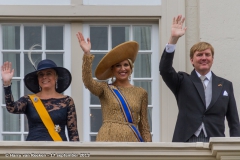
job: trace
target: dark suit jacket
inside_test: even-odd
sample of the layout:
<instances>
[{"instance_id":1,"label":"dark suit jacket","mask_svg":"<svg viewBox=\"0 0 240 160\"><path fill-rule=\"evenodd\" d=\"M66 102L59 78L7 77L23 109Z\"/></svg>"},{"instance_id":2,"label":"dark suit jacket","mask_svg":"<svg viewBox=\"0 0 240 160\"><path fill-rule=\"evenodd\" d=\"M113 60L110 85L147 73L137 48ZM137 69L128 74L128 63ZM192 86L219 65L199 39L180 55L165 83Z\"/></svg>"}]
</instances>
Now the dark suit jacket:
<instances>
[{"instance_id":1,"label":"dark suit jacket","mask_svg":"<svg viewBox=\"0 0 240 160\"><path fill-rule=\"evenodd\" d=\"M225 137L224 130L225 132L225 128L224 121L226 116L230 130L230 136L235 137L240 136L240 131L239 118L235 100L234 95L232 83L229 81L220 77L218 77L212 72L212 99L210 104L206 110L205 103L205 98L204 89L201 81L194 69L190 75L184 72L176 72L172 66L173 61L174 53L168 53L164 50L163 54L161 58L159 67L160 73L163 79L166 84L174 94L177 101L179 111L173 137L173 142L186 142L197 130L203 121L208 137ZM228 96L223 95L224 91L228 92Z\"/></svg>"}]
</instances>

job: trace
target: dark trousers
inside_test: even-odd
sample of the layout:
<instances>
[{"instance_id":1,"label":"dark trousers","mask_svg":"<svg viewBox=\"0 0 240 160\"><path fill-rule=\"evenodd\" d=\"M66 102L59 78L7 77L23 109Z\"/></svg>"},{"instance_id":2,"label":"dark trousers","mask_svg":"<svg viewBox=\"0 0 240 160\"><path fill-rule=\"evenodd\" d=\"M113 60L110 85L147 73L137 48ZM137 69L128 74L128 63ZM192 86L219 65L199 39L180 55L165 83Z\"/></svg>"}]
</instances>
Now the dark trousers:
<instances>
[{"instance_id":1,"label":"dark trousers","mask_svg":"<svg viewBox=\"0 0 240 160\"><path fill-rule=\"evenodd\" d=\"M187 141L188 142L209 142L209 137L205 137L203 130L202 129L198 137L196 137L194 133Z\"/></svg>"}]
</instances>

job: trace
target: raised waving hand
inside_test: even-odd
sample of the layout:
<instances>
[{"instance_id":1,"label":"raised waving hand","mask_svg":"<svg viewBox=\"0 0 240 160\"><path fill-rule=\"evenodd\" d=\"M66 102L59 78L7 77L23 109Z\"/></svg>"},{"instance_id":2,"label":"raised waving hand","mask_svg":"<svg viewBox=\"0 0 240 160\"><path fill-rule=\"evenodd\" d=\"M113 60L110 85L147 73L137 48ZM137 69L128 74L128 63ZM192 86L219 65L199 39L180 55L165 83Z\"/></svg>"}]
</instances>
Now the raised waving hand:
<instances>
[{"instance_id":1,"label":"raised waving hand","mask_svg":"<svg viewBox=\"0 0 240 160\"><path fill-rule=\"evenodd\" d=\"M5 86L7 86L11 85L11 81L14 73L14 69L12 69L12 63L7 61L5 62L4 63L1 68L1 73L4 87Z\"/></svg>"},{"instance_id":2,"label":"raised waving hand","mask_svg":"<svg viewBox=\"0 0 240 160\"><path fill-rule=\"evenodd\" d=\"M187 28L185 26L183 29L183 25L185 20L184 16L183 18L182 15L178 15L178 16L173 18L173 22L171 28L171 38L170 36L169 44L176 44L179 38L185 34Z\"/></svg>"},{"instance_id":3,"label":"raised waving hand","mask_svg":"<svg viewBox=\"0 0 240 160\"><path fill-rule=\"evenodd\" d=\"M87 42L86 42L84 37L81 32L78 32L76 35L78 39L80 47L81 47L85 54L90 54L91 46L90 38L87 38Z\"/></svg>"}]
</instances>

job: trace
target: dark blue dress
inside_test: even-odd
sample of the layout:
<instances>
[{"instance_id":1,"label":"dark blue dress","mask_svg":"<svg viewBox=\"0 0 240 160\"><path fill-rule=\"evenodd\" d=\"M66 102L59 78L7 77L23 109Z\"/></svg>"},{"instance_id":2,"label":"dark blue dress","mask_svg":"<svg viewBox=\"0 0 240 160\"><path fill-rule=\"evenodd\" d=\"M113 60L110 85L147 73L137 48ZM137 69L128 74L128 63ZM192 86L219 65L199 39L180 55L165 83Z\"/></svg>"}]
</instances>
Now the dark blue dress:
<instances>
[{"instance_id":1,"label":"dark blue dress","mask_svg":"<svg viewBox=\"0 0 240 160\"><path fill-rule=\"evenodd\" d=\"M41 100L53 121L54 125L58 125L61 127L61 131L59 133L63 141L67 141L67 138L65 132L65 126L67 126L68 136L70 141L79 141L79 137L77 127L77 120L75 106L72 98L68 96L67 96L63 98L59 98L41 99ZM28 120L29 133L27 137L26 141L53 141L41 119L32 103L31 99L27 96L25 96L21 97L18 101L14 102L14 101L11 90L11 86L7 87L4 87L5 93L6 108L10 113L19 114L25 114Z\"/></svg>"}]
</instances>

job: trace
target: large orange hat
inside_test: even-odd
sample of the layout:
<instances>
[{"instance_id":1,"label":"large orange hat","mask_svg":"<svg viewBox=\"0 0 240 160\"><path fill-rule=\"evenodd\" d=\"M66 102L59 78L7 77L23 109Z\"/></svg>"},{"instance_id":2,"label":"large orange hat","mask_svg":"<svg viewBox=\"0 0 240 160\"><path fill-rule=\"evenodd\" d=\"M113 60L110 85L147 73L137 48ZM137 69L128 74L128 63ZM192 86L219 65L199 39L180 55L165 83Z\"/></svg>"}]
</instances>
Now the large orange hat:
<instances>
[{"instance_id":1,"label":"large orange hat","mask_svg":"<svg viewBox=\"0 0 240 160\"><path fill-rule=\"evenodd\" d=\"M135 41L130 41L122 43L115 47L104 56L101 60L96 68L95 73L96 78L100 80L105 80L113 76L111 69L111 67L115 64L123 61L128 59L132 59L131 60L133 64L135 60L138 52L139 46L137 42Z\"/></svg>"}]
</instances>

